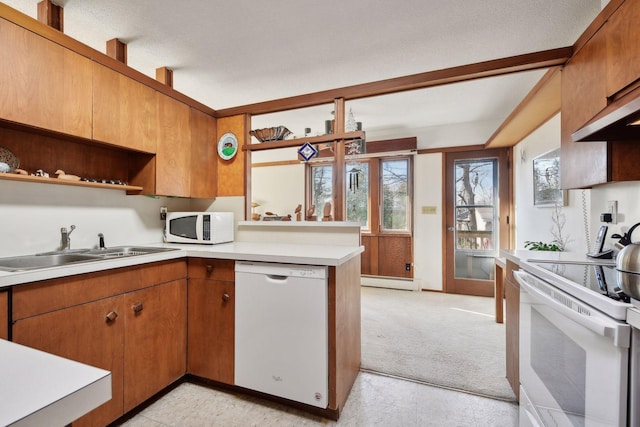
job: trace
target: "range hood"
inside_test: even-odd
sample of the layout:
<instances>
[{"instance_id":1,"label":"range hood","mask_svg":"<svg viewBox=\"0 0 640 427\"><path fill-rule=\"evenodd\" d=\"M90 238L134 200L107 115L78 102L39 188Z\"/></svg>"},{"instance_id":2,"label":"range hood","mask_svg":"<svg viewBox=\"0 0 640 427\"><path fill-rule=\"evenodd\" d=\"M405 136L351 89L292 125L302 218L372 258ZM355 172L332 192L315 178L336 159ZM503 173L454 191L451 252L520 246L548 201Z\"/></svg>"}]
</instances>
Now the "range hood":
<instances>
[{"instance_id":1,"label":"range hood","mask_svg":"<svg viewBox=\"0 0 640 427\"><path fill-rule=\"evenodd\" d=\"M597 115L581 128L572 134L572 138L574 142L591 141L640 140L640 90L634 90L634 91L619 99L611 103L606 107Z\"/></svg>"}]
</instances>

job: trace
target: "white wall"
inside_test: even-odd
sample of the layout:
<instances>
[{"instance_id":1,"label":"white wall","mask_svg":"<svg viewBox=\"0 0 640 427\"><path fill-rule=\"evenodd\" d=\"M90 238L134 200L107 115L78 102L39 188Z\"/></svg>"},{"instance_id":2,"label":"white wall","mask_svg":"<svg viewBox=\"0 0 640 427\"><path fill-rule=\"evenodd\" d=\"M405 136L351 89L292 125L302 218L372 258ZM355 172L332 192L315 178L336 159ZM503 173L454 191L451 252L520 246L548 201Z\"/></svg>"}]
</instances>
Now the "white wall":
<instances>
[{"instance_id":1,"label":"white wall","mask_svg":"<svg viewBox=\"0 0 640 427\"><path fill-rule=\"evenodd\" d=\"M295 219L294 212L298 204L305 205L305 166L302 162L297 164L273 166L253 167L251 171L251 201L261 204L252 211L262 215L266 212L271 212L281 216L291 215ZM259 163L298 160L297 147L285 149L257 151L252 153L252 163Z\"/></svg>"},{"instance_id":2,"label":"white wall","mask_svg":"<svg viewBox=\"0 0 640 427\"><path fill-rule=\"evenodd\" d=\"M159 206L167 206L170 211L190 210L189 199L167 198L154 198L143 196L127 196L124 191L44 184L7 181L1 180L0 185L0 257L29 254L57 249L60 243L60 228L77 225L71 236L71 248L82 248L95 247L98 243L98 233L104 233L106 246L112 246L134 244L150 244L162 242L163 221L159 219Z\"/></svg>"},{"instance_id":3,"label":"white wall","mask_svg":"<svg viewBox=\"0 0 640 427\"><path fill-rule=\"evenodd\" d=\"M533 206L533 159L543 154L560 147L560 115L558 114L528 137L514 147L514 164L515 232L516 249L524 249L525 241L541 241L549 243L553 240L551 232L553 228L552 215L554 207ZM562 233L568 237L566 252L586 253L585 229L582 198L585 197L586 217L589 218L590 190L569 190L568 195L568 204L560 209L566 220Z\"/></svg>"},{"instance_id":4,"label":"white wall","mask_svg":"<svg viewBox=\"0 0 640 427\"><path fill-rule=\"evenodd\" d=\"M609 228L605 245L611 248L617 241L617 239L611 239L611 235L615 233L622 234L635 224L640 222L640 182L639 181L627 182L613 183L596 187L591 190L591 221L594 225L591 229L591 242L595 240L597 229L600 224L599 219L599 214L606 211L608 201L618 201L618 219L617 224L608 224ZM632 235L632 242L640 242L640 229L636 229Z\"/></svg>"},{"instance_id":5,"label":"white wall","mask_svg":"<svg viewBox=\"0 0 640 427\"><path fill-rule=\"evenodd\" d=\"M443 261L442 246L442 215L443 211L442 200L442 153L416 155L414 163L415 172L414 177L414 280L418 285L419 289L442 290L443 285L442 266ZM422 206L436 206L436 214L422 214Z\"/></svg>"}]
</instances>

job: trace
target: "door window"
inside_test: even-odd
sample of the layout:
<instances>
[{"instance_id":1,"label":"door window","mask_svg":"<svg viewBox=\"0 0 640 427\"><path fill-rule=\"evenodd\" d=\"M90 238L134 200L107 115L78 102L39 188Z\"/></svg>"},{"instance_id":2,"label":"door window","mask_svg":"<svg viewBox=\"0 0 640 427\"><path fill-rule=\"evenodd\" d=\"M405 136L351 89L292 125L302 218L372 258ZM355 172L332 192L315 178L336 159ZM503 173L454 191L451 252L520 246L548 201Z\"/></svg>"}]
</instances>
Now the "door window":
<instances>
[{"instance_id":1,"label":"door window","mask_svg":"<svg viewBox=\"0 0 640 427\"><path fill-rule=\"evenodd\" d=\"M497 159L482 159L480 160L459 160L454 163L455 184L454 188L455 236L455 277L460 278L483 279L489 279L493 270L493 258L496 254L497 214L497 183L498 176Z\"/></svg>"}]
</instances>

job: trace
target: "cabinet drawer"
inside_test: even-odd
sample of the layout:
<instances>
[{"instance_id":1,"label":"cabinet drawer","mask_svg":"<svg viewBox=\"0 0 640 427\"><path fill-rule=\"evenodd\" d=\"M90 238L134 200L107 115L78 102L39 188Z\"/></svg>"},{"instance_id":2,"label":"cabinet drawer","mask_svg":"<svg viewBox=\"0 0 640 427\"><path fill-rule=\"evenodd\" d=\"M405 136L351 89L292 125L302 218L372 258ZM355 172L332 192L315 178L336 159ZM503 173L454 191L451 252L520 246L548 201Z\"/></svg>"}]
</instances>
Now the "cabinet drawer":
<instances>
[{"instance_id":1,"label":"cabinet drawer","mask_svg":"<svg viewBox=\"0 0 640 427\"><path fill-rule=\"evenodd\" d=\"M234 269L235 265L235 260L204 258L188 258L188 274L189 278L211 279L231 281L235 281L235 273Z\"/></svg>"},{"instance_id":2,"label":"cabinet drawer","mask_svg":"<svg viewBox=\"0 0 640 427\"><path fill-rule=\"evenodd\" d=\"M71 276L19 285L13 288L12 303L12 315L14 320L20 319L80 304L129 292L156 284L163 283L186 277L186 264L184 260L146 264L86 274Z\"/></svg>"}]
</instances>

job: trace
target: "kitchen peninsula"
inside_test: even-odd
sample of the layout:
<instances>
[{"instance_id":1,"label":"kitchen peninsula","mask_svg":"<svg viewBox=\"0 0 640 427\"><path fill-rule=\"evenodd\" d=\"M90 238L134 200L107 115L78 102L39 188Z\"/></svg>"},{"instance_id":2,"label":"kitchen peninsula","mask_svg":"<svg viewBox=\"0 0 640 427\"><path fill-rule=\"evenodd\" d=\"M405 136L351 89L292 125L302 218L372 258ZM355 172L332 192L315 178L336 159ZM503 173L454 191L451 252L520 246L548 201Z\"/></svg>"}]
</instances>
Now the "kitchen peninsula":
<instances>
[{"instance_id":1,"label":"kitchen peninsula","mask_svg":"<svg viewBox=\"0 0 640 427\"><path fill-rule=\"evenodd\" d=\"M10 320L9 336L12 341L110 371L112 376L113 399L79 420L73 426L96 423L107 424L130 412L178 380L192 380L272 399L336 420L344 406L360 367L360 262L359 227L352 224L292 224L287 227L299 232L281 232L279 243L260 243L268 240L251 241L253 235L267 233L283 225L252 224L241 222L234 242L217 245L157 244L152 246L171 250L147 254L71 264L65 266L13 272L0 271L0 291L11 289L9 306L0 308L8 311ZM328 325L328 404L326 408L318 408L237 387L233 382L235 261L243 261L320 266L327 267ZM94 349L88 352L78 341ZM316 243L299 243L300 239Z\"/></svg>"}]
</instances>

